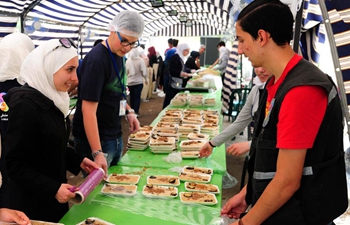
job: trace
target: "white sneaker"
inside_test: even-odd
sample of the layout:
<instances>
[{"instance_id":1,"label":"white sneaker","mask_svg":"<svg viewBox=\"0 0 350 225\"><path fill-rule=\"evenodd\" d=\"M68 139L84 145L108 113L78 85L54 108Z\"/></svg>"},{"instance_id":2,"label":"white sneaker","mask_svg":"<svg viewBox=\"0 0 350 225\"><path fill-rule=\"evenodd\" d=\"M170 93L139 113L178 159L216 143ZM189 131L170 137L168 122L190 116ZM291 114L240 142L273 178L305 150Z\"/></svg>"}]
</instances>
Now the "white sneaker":
<instances>
[{"instance_id":1,"label":"white sneaker","mask_svg":"<svg viewBox=\"0 0 350 225\"><path fill-rule=\"evenodd\" d=\"M141 101L145 102L149 102L149 100L148 99L144 99Z\"/></svg>"},{"instance_id":2,"label":"white sneaker","mask_svg":"<svg viewBox=\"0 0 350 225\"><path fill-rule=\"evenodd\" d=\"M161 97L165 97L165 93L163 92L161 92L157 94L159 95L157 96Z\"/></svg>"},{"instance_id":3,"label":"white sneaker","mask_svg":"<svg viewBox=\"0 0 350 225\"><path fill-rule=\"evenodd\" d=\"M163 92L163 91L157 88L156 91L158 93Z\"/></svg>"}]
</instances>

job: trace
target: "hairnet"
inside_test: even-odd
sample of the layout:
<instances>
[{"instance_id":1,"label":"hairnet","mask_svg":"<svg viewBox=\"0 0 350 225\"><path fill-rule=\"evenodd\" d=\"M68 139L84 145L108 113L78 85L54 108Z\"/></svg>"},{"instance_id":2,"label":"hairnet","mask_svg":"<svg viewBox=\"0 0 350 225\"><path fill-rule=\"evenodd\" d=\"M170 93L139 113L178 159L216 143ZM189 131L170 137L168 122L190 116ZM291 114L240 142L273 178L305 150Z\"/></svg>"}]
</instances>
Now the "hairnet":
<instances>
[{"instance_id":1,"label":"hairnet","mask_svg":"<svg viewBox=\"0 0 350 225\"><path fill-rule=\"evenodd\" d=\"M110 22L108 27L110 31L117 31L125 35L126 35L138 38L142 36L143 31L144 27L144 22L143 18L137 13L138 12L125 10L126 11L121 11L118 15L117 14L111 22Z\"/></svg>"},{"instance_id":2,"label":"hairnet","mask_svg":"<svg viewBox=\"0 0 350 225\"><path fill-rule=\"evenodd\" d=\"M70 60L75 57L77 57L77 50L73 47L68 48L62 47L55 48L58 46L62 46L58 39L53 39L44 42L41 44L29 54L23 62L20 73L20 77L30 86L36 89L48 98L52 100L57 108L66 116L68 114L69 106L69 97L67 92L61 92L57 90L54 84L53 77L56 72L65 64Z\"/></svg>"},{"instance_id":3,"label":"hairnet","mask_svg":"<svg viewBox=\"0 0 350 225\"><path fill-rule=\"evenodd\" d=\"M12 80L17 78L17 82L23 85L24 83L19 77L21 65L23 61L26 57L34 48L34 44L32 40L26 35L22 33L12 33L4 37L0 43L0 82L3 82L7 80Z\"/></svg>"}]
</instances>

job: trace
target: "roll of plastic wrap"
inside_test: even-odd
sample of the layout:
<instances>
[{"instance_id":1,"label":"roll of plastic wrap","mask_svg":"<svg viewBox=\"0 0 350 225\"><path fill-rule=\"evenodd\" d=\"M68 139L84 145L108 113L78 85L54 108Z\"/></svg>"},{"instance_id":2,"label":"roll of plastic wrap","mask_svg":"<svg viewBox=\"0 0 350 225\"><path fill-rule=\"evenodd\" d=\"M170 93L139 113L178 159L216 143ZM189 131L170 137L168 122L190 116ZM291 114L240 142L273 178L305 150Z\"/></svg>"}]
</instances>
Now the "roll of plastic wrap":
<instances>
[{"instance_id":1,"label":"roll of plastic wrap","mask_svg":"<svg viewBox=\"0 0 350 225\"><path fill-rule=\"evenodd\" d=\"M75 197L70 200L75 204L80 204L84 202L86 198L91 192L102 180L105 174L103 169L101 168L99 168L90 173L83 183L79 186L78 190L73 192L77 195Z\"/></svg>"}]
</instances>

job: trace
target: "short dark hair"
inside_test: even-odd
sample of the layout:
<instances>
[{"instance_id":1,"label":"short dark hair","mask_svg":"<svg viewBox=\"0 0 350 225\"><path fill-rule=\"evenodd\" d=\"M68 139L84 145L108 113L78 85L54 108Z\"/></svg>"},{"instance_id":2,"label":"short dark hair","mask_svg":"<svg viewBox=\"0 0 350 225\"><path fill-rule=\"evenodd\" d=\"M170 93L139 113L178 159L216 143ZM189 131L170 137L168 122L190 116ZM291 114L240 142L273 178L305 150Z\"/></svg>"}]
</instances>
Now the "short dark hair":
<instances>
[{"instance_id":1,"label":"short dark hair","mask_svg":"<svg viewBox=\"0 0 350 225\"><path fill-rule=\"evenodd\" d=\"M294 19L289 7L278 0L260 0L258 1L253 1L242 10L238 16L237 21L241 27L243 31L248 33L256 40L258 37L258 31L261 29L266 31L270 34L272 39L277 45L282 46L290 43L293 37L293 25Z\"/></svg>"},{"instance_id":2,"label":"short dark hair","mask_svg":"<svg viewBox=\"0 0 350 225\"><path fill-rule=\"evenodd\" d=\"M172 44L173 43L173 39L171 38L169 38L168 41L169 44Z\"/></svg>"},{"instance_id":3,"label":"short dark hair","mask_svg":"<svg viewBox=\"0 0 350 225\"><path fill-rule=\"evenodd\" d=\"M93 46L95 47L95 46L103 41L102 39L98 39L94 42Z\"/></svg>"},{"instance_id":4,"label":"short dark hair","mask_svg":"<svg viewBox=\"0 0 350 225\"><path fill-rule=\"evenodd\" d=\"M221 41L217 44L217 47L225 46L225 42Z\"/></svg>"},{"instance_id":5,"label":"short dark hair","mask_svg":"<svg viewBox=\"0 0 350 225\"><path fill-rule=\"evenodd\" d=\"M179 40L175 39L172 39L172 43L174 47L177 47Z\"/></svg>"}]
</instances>

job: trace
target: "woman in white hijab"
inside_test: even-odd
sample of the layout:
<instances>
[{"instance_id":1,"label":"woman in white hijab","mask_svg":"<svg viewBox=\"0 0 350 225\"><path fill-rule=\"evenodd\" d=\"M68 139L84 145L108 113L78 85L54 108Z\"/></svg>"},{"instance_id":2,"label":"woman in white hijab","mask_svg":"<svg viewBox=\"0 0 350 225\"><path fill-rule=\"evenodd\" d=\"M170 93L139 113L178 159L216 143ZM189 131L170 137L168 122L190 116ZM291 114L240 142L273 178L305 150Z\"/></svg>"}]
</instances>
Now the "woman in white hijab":
<instances>
[{"instance_id":1,"label":"woman in white hijab","mask_svg":"<svg viewBox=\"0 0 350 225\"><path fill-rule=\"evenodd\" d=\"M98 168L97 164L75 153L73 149L66 148L69 132L66 119L69 108L69 97L67 91L71 84L77 79L76 70L78 66L78 60L76 48L73 42L68 39L54 39L45 42L30 53L22 64L20 76L25 83L22 87L13 88L5 95L5 100L9 107L9 119L7 135L5 141L6 150L8 150L6 167L13 186L20 191L18 198L19 204L14 208L24 212L30 219L54 222L58 222L68 210L68 200L76 196L69 189L74 186L67 184L66 169L77 175L81 168L89 172Z\"/></svg>"},{"instance_id":2,"label":"woman in white hijab","mask_svg":"<svg viewBox=\"0 0 350 225\"><path fill-rule=\"evenodd\" d=\"M23 85L23 81L19 80L18 79L20 72L21 65L24 60L27 56L34 48L34 44L32 40L26 35L22 33L13 33L5 36L0 42L0 91L5 92L9 91L4 89L11 85L11 89L14 85L17 86ZM6 84L10 82L14 84Z\"/></svg>"},{"instance_id":3,"label":"woman in white hijab","mask_svg":"<svg viewBox=\"0 0 350 225\"><path fill-rule=\"evenodd\" d=\"M34 48L34 44L32 40L26 35L21 33L13 33L5 36L0 42L0 102L0 116L1 120L0 125L0 132L2 137L5 137L6 133L8 120L7 105L3 101L3 97L11 88L20 86L24 83L18 78L20 73L20 68L22 63L25 58ZM7 207L5 208L11 207L11 200L10 193L11 191L9 187L5 165L5 158L1 156L1 152L3 147L1 141L0 142L0 202L0 208ZM1 209L3 214L6 215L7 209ZM8 215L17 215L12 213ZM14 222L12 221L5 220L9 222Z\"/></svg>"},{"instance_id":4,"label":"woman in white hijab","mask_svg":"<svg viewBox=\"0 0 350 225\"><path fill-rule=\"evenodd\" d=\"M22 80L19 78L21 65L24 60L27 56L34 48L34 44L32 40L26 35L21 33L13 33L5 36L0 42L0 89L1 97L8 92L8 90L14 87L18 87L24 84ZM1 109L0 114L1 121L0 126L0 130L3 137L5 137L5 135L7 128L8 115L7 112L8 109L5 103L2 103L0 98L1 105L0 108Z\"/></svg>"},{"instance_id":5,"label":"woman in white hijab","mask_svg":"<svg viewBox=\"0 0 350 225\"><path fill-rule=\"evenodd\" d=\"M183 83L184 78L191 78L191 74L185 72L186 67L185 69L186 56L190 53L190 49L189 45L185 43L182 43L177 46L176 53L170 58L169 67L169 75L170 73L169 82L169 86L167 90L163 105L163 109L169 105L171 100L175 97L176 94L180 92L183 87L184 81Z\"/></svg>"},{"instance_id":6,"label":"woman in white hijab","mask_svg":"<svg viewBox=\"0 0 350 225\"><path fill-rule=\"evenodd\" d=\"M148 84L147 69L143 59L140 57L138 49L135 49L135 48L130 51L128 60L126 62L126 67L128 86L130 93L130 105L137 115L139 115L139 111L141 99L141 94L143 87L143 83Z\"/></svg>"}]
</instances>

